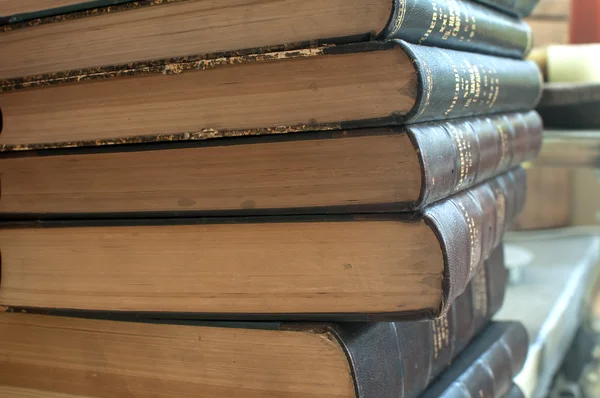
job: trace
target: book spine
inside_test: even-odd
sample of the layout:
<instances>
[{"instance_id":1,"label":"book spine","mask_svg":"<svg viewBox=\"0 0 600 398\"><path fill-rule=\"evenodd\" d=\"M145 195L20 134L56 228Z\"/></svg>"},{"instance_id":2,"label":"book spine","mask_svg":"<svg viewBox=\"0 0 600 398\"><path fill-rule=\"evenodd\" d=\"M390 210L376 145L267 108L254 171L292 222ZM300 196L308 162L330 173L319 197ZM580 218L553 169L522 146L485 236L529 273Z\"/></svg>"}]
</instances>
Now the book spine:
<instances>
[{"instance_id":1,"label":"book spine","mask_svg":"<svg viewBox=\"0 0 600 398\"><path fill-rule=\"evenodd\" d=\"M480 269L479 275L441 318L431 321L360 323L343 324L333 330L347 353L353 373L357 396L363 398L376 398L395 397L405 398L418 396L441 371L446 368L458 353L487 322L502 304L506 282L506 276L503 257L503 249L500 245Z\"/></svg>"},{"instance_id":2,"label":"book spine","mask_svg":"<svg viewBox=\"0 0 600 398\"><path fill-rule=\"evenodd\" d=\"M431 394L425 393L422 397L451 398L467 398L476 396L489 397L502 397L510 393L513 386L513 379L522 368L525 361L528 349L528 339L527 332L522 324L517 322L498 322L489 326L473 344L473 348L477 350L479 342L485 344L487 349L477 358L468 358L474 359L459 377L442 391L436 391ZM488 340L492 340L491 345Z\"/></svg>"},{"instance_id":3,"label":"book spine","mask_svg":"<svg viewBox=\"0 0 600 398\"><path fill-rule=\"evenodd\" d=\"M531 29L524 21L478 3L467 0L395 0L392 16L386 28L379 36L380 40L400 39L414 44L468 51L515 58L522 58L530 51L533 39Z\"/></svg>"},{"instance_id":4,"label":"book spine","mask_svg":"<svg viewBox=\"0 0 600 398\"><path fill-rule=\"evenodd\" d=\"M438 235L444 255L445 267L443 283L444 295L439 314L444 313L457 296L461 294L478 269L478 265L488 258L494 248L498 246L504 233L523 208L526 189L526 176L523 168L517 168L502 175L426 208L423 213L424 219Z\"/></svg>"},{"instance_id":5,"label":"book spine","mask_svg":"<svg viewBox=\"0 0 600 398\"><path fill-rule=\"evenodd\" d=\"M423 181L420 198L415 207L420 208L482 182L518 166L522 162L533 159L539 153L542 142L543 125L541 117L534 111L515 113L471 118L439 123L427 123L408 126L406 130L418 149L423 175Z\"/></svg>"},{"instance_id":6,"label":"book spine","mask_svg":"<svg viewBox=\"0 0 600 398\"><path fill-rule=\"evenodd\" d=\"M480 3L497 9L500 11L511 14L518 17L526 17L530 15L537 4L538 4L539 0L473 0Z\"/></svg>"},{"instance_id":7,"label":"book spine","mask_svg":"<svg viewBox=\"0 0 600 398\"><path fill-rule=\"evenodd\" d=\"M412 123L441 120L494 113L506 113L533 109L540 100L542 91L542 76L536 64L532 61L517 60L487 55L410 44L396 39L395 43L400 46L411 59L417 71L420 89L416 103L409 113L402 118L404 123Z\"/></svg>"}]
</instances>

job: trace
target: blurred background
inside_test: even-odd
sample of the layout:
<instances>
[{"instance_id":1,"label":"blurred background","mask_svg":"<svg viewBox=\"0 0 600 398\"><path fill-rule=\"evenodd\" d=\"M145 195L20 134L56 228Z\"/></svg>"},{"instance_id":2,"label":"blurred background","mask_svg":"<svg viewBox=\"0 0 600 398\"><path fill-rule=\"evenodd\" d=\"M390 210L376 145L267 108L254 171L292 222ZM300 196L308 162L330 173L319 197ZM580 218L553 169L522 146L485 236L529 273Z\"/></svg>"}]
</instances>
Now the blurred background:
<instances>
[{"instance_id":1,"label":"blurred background","mask_svg":"<svg viewBox=\"0 0 600 398\"><path fill-rule=\"evenodd\" d=\"M530 58L538 63L544 74L546 88L538 109L545 123L544 142L539 158L527 165L528 193L525 208L508 239L506 251L511 280L506 303L498 317L502 319L517 318L527 325L531 343L525 368L518 376L517 383L528 397L600 397L600 289L598 281L600 262L600 46L600 0L542 0L527 21L534 31L535 43Z\"/></svg>"}]
</instances>

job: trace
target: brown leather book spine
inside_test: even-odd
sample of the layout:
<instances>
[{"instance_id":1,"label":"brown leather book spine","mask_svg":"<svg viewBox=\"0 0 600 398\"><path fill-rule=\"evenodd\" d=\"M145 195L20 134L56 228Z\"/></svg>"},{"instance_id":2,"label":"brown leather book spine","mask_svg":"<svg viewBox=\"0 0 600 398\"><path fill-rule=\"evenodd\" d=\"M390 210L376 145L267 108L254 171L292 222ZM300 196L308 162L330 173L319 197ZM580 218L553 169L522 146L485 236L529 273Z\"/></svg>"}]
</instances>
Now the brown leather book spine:
<instances>
[{"instance_id":1,"label":"brown leather book spine","mask_svg":"<svg viewBox=\"0 0 600 398\"><path fill-rule=\"evenodd\" d=\"M526 176L524 170L519 167L475 187L457 194L426 208L423 213L424 218L437 234L444 252L445 272L443 283L444 295L442 305L437 315L444 313L457 296L461 294L476 272L479 264L489 257L493 249L498 246L504 233L523 208L526 190Z\"/></svg>"},{"instance_id":2,"label":"brown leather book spine","mask_svg":"<svg viewBox=\"0 0 600 398\"><path fill-rule=\"evenodd\" d=\"M432 321L361 323L342 324L334 330L345 349L351 364L358 397L396 397L407 398L419 396L436 376L442 372L502 305L507 277L504 266L503 247L498 246L462 295L458 297L447 313L440 318Z\"/></svg>"},{"instance_id":3,"label":"brown leather book spine","mask_svg":"<svg viewBox=\"0 0 600 398\"><path fill-rule=\"evenodd\" d=\"M541 117L534 111L462 119L441 123L430 123L407 126L407 131L419 152L423 175L421 195L416 207L420 208L498 175L518 166L522 162L533 159L539 153L542 142L543 123Z\"/></svg>"}]
</instances>

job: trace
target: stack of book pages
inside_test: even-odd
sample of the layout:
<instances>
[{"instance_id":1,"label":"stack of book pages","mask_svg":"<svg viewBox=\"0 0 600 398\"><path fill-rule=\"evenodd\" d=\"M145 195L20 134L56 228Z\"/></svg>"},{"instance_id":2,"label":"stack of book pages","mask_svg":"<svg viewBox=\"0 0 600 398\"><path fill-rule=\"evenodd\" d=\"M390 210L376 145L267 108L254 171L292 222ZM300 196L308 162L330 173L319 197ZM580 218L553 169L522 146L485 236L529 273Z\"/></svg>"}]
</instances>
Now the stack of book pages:
<instances>
[{"instance_id":1,"label":"stack of book pages","mask_svg":"<svg viewBox=\"0 0 600 398\"><path fill-rule=\"evenodd\" d=\"M526 183L521 163L532 160L540 151L543 123L534 109L541 94L541 75L535 63L524 60L532 44L532 32L522 19L535 5L532 1L408 0L0 0L0 264L0 395L31 397L277 397L457 397L519 395L512 379L524 364L528 345L526 331L519 322L490 323L491 316L502 306L506 279L502 238L523 207Z\"/></svg>"}]
</instances>

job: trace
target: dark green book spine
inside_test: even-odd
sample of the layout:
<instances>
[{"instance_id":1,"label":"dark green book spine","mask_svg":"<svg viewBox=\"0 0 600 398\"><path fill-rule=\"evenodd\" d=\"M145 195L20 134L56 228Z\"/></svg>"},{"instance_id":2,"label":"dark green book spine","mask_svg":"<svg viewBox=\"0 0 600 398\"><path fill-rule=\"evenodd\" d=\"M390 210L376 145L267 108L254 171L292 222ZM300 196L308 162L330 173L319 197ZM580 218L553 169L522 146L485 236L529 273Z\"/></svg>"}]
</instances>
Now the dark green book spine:
<instances>
[{"instance_id":1,"label":"dark green book spine","mask_svg":"<svg viewBox=\"0 0 600 398\"><path fill-rule=\"evenodd\" d=\"M472 52L477 52L506 57L523 58L531 49L533 42L532 30L524 21L478 3L467 0L395 0L393 15L388 26L380 36L380 40L400 39L415 44L453 49Z\"/></svg>"}]
</instances>

